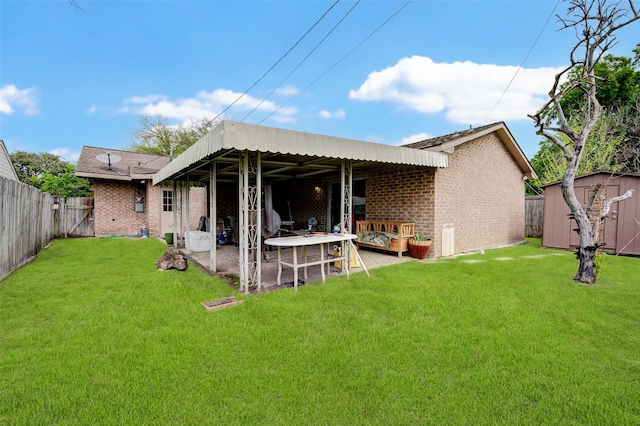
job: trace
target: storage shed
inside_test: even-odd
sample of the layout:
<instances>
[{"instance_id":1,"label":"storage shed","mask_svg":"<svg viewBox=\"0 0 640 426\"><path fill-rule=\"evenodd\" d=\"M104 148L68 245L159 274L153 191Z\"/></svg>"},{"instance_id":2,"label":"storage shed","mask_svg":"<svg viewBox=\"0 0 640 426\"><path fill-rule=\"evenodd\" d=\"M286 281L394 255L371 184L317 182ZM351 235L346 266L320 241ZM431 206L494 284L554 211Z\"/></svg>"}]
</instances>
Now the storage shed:
<instances>
[{"instance_id":1,"label":"storage shed","mask_svg":"<svg viewBox=\"0 0 640 426\"><path fill-rule=\"evenodd\" d=\"M604 231L605 251L609 253L617 253L631 255L640 255L640 174L621 174L608 171L599 171L576 177L574 186L576 195L583 206L587 206L596 185L601 184L600 191L606 191L606 198L612 198L623 194L630 189L635 190L632 198L613 204L604 224ZM578 227L574 219L569 219L570 210L563 197L559 181L545 186L544 223L542 241L543 247L566 249L573 249L579 246L578 233L574 230Z\"/></svg>"}]
</instances>

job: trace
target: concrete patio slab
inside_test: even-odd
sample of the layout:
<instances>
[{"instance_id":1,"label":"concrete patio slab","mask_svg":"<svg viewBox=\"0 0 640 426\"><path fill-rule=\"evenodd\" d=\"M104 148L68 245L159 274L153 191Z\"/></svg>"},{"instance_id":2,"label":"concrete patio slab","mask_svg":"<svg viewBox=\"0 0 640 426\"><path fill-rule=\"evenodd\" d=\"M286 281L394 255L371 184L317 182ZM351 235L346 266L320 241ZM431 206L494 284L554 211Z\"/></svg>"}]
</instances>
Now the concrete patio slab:
<instances>
[{"instance_id":1,"label":"concrete patio slab","mask_svg":"<svg viewBox=\"0 0 640 426\"><path fill-rule=\"evenodd\" d=\"M284 267L281 278L281 285L277 286L277 275L278 271L277 250L266 251L267 259L263 259L261 272L263 292L291 286L293 282L293 268ZM217 274L230 281L239 276L239 249L233 245L217 246L216 254L217 258ZM383 267L410 261L419 261L426 262L429 260L419 260L412 258L407 252L400 258L396 255L383 252L361 249L359 253L366 268L370 270L376 268ZM209 267L210 252L190 252L183 248L180 250L187 255L189 259L207 272L211 274ZM305 280L303 268L299 268L299 280L303 280L307 283L321 282L321 276L320 265L307 267L307 276ZM326 278L347 274L331 264ZM307 251L308 257L319 256L319 246L308 246ZM283 259L292 259L292 248L285 248L282 252ZM361 266L350 269L350 274L365 273L364 268ZM298 249L298 257L302 257L302 249Z\"/></svg>"}]
</instances>

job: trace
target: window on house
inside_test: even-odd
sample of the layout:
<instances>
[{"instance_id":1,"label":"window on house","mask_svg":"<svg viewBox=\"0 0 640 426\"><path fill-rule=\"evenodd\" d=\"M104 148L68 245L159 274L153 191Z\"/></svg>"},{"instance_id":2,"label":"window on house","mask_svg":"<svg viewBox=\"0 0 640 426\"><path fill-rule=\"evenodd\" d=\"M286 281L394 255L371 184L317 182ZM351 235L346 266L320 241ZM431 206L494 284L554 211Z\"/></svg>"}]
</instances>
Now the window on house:
<instances>
[{"instance_id":1,"label":"window on house","mask_svg":"<svg viewBox=\"0 0 640 426\"><path fill-rule=\"evenodd\" d=\"M163 195L162 199L163 209L164 212L169 212L173 211L173 191L169 190L163 190Z\"/></svg>"}]
</instances>

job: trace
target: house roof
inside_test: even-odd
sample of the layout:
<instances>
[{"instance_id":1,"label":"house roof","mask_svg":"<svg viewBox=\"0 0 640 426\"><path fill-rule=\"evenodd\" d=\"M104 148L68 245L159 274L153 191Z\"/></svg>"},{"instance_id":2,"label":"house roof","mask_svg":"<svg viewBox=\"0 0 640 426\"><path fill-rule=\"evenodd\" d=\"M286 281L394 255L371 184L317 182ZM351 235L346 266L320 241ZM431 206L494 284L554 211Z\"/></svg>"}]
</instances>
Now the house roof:
<instances>
[{"instance_id":1,"label":"house roof","mask_svg":"<svg viewBox=\"0 0 640 426\"><path fill-rule=\"evenodd\" d=\"M9 179L18 181L19 179L18 177L3 140L0 139L0 177L4 177Z\"/></svg>"},{"instance_id":2,"label":"house roof","mask_svg":"<svg viewBox=\"0 0 640 426\"><path fill-rule=\"evenodd\" d=\"M495 123L442 136L436 137L413 143L404 145L404 147L439 152L453 153L457 146L494 132L504 144L526 177L532 179L538 178L531 164L515 140L504 122Z\"/></svg>"},{"instance_id":3,"label":"house roof","mask_svg":"<svg viewBox=\"0 0 640 426\"><path fill-rule=\"evenodd\" d=\"M448 157L443 153L428 151L418 151L413 149L322 135L241 123L226 120L221 122L206 135L156 174L152 183L157 184L165 180L178 180L185 179L188 173L190 180L207 179L209 171L208 164L214 159L219 163L218 177L224 179L225 175L237 175L237 165L239 153L245 150L262 153L262 176L268 179L300 179L310 177L317 179L325 175L334 174L339 171L342 160L353 160L354 173L366 171L372 168L392 164L413 165L431 167L448 167Z\"/></svg>"},{"instance_id":4,"label":"house roof","mask_svg":"<svg viewBox=\"0 0 640 426\"><path fill-rule=\"evenodd\" d=\"M87 146L84 146L77 164L75 172L76 176L87 178L131 181L139 179L151 179L161 169L171 161L171 157L152 154L141 153ZM103 159L108 152L111 159L111 164L106 163L99 160L100 155ZM118 156L120 160L116 162Z\"/></svg>"}]
</instances>

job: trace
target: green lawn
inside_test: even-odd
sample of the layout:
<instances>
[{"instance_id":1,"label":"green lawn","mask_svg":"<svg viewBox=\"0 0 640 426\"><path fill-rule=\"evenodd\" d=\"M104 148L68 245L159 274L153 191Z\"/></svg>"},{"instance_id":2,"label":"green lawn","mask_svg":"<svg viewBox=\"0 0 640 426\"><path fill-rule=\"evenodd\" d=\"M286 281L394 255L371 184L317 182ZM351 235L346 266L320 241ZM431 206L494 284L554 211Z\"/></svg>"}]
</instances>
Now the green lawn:
<instances>
[{"instance_id":1,"label":"green lawn","mask_svg":"<svg viewBox=\"0 0 640 426\"><path fill-rule=\"evenodd\" d=\"M247 297L242 305L207 313L199 303L236 294L227 284L191 266L186 272L156 270L154 263L166 247L158 240L96 239L56 240L31 263L0 282L0 424L254 424L349 425L552 424L565 425L640 424L640 259L607 256L597 286L583 286L571 282L578 263L572 253L540 249L539 242L433 263L413 262L372 270L370 279L361 273L302 287Z\"/></svg>"}]
</instances>

